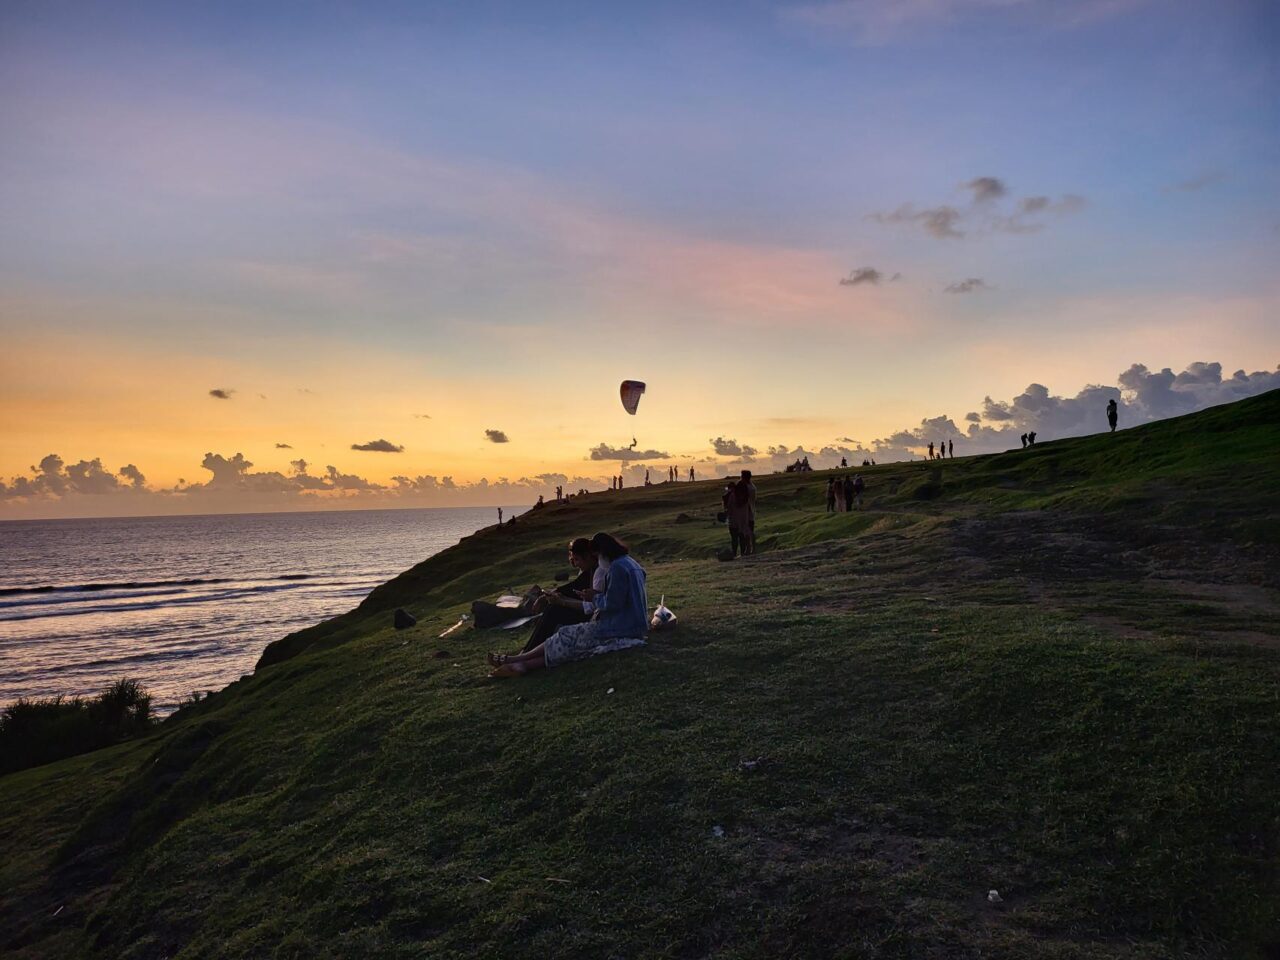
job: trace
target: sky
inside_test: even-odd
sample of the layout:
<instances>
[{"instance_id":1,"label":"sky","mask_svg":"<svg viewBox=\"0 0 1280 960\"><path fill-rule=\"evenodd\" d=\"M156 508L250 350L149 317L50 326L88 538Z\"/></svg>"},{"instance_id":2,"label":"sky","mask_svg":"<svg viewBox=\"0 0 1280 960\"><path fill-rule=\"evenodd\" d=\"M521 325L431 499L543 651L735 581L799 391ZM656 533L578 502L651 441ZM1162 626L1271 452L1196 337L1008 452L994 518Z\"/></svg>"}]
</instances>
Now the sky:
<instances>
[{"instance_id":1,"label":"sky","mask_svg":"<svg viewBox=\"0 0 1280 960\"><path fill-rule=\"evenodd\" d=\"M952 439L957 455L1009 448L1029 428L1045 439L1098 431L1107 398L1121 403L1123 427L1280 387L1280 12L1271 2L1123 0L839 0L800 3L362 3L82 4L15 0L0 11L0 519L299 509L532 503L535 496L695 467L700 475L777 469L803 455L816 465L920 457L928 441ZM634 418L617 401L620 380L648 383Z\"/></svg>"}]
</instances>

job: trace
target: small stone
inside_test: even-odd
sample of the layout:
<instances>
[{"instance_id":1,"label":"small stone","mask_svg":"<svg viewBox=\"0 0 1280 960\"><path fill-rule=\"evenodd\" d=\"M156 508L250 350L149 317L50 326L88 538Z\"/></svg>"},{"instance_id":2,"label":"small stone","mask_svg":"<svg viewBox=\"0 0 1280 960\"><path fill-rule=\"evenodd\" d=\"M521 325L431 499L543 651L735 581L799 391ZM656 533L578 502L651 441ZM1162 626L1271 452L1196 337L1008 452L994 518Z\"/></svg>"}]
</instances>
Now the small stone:
<instances>
[{"instance_id":1,"label":"small stone","mask_svg":"<svg viewBox=\"0 0 1280 960\"><path fill-rule=\"evenodd\" d=\"M417 624L417 619L402 608L399 608L394 611L393 622L395 629L399 630L411 627Z\"/></svg>"},{"instance_id":2,"label":"small stone","mask_svg":"<svg viewBox=\"0 0 1280 960\"><path fill-rule=\"evenodd\" d=\"M610 695L615 692L615 688L611 687L606 691L606 695Z\"/></svg>"},{"instance_id":3,"label":"small stone","mask_svg":"<svg viewBox=\"0 0 1280 960\"><path fill-rule=\"evenodd\" d=\"M990 903L997 904L1004 902L997 889L991 889L988 893L987 898Z\"/></svg>"}]
</instances>

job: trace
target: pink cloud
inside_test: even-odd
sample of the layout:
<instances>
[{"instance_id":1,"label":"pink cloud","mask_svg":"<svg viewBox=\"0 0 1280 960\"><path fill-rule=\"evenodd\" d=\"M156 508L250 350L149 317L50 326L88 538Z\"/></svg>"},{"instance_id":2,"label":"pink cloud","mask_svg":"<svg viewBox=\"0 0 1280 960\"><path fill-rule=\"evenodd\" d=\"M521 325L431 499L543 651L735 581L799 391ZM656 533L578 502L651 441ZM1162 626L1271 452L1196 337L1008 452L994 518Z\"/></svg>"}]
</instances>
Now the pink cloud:
<instances>
[{"instance_id":1,"label":"pink cloud","mask_svg":"<svg viewBox=\"0 0 1280 960\"><path fill-rule=\"evenodd\" d=\"M558 289L577 289L593 304L660 314L694 307L710 322L824 324L871 318L877 327L897 328L909 321L903 291L865 291L854 301L836 284L847 268L846 257L824 249L733 242L607 211L588 197L518 168L409 153L323 124L197 106L157 96L145 106L102 97L79 96L45 103L36 123L44 133L98 159L94 176L105 185L125 187L155 204L233 202L263 206L306 224L311 214L345 214L353 223L347 233L325 238L326 253L305 258L291 250L226 260L220 267L251 288L344 303L368 303L370 298L421 297L424 265L474 289L476 282L498 275L507 289L554 280ZM392 207L469 226L446 234L398 233L353 225L370 211Z\"/></svg>"}]
</instances>

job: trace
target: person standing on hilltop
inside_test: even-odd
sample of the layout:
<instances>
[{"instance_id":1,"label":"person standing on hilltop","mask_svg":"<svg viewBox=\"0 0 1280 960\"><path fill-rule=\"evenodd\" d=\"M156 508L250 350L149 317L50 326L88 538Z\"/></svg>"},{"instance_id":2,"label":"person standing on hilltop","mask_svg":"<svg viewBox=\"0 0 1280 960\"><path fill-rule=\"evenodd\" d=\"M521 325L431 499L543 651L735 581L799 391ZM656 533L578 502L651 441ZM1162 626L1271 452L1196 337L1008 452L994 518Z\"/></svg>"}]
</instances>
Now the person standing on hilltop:
<instances>
[{"instance_id":1,"label":"person standing on hilltop","mask_svg":"<svg viewBox=\"0 0 1280 960\"><path fill-rule=\"evenodd\" d=\"M863 502L863 495L865 488L865 482L861 474L855 476L853 483L853 489L854 501L858 509L861 510Z\"/></svg>"},{"instance_id":2,"label":"person standing on hilltop","mask_svg":"<svg viewBox=\"0 0 1280 960\"><path fill-rule=\"evenodd\" d=\"M488 662L494 668L488 676L496 678L520 676L538 669L554 667L593 656L645 644L648 631L648 611L645 570L629 554L629 547L607 533L597 533L591 540L606 578L604 593L594 596L594 616L587 622L562 626L542 644L527 652L514 655L488 654Z\"/></svg>"},{"instance_id":3,"label":"person standing on hilltop","mask_svg":"<svg viewBox=\"0 0 1280 960\"><path fill-rule=\"evenodd\" d=\"M501 507L497 507L498 517L498 523L500 527L503 522L503 511Z\"/></svg>"},{"instance_id":4,"label":"person standing on hilltop","mask_svg":"<svg viewBox=\"0 0 1280 960\"><path fill-rule=\"evenodd\" d=\"M928 444L928 459L932 461L935 457L934 444L931 440Z\"/></svg>"},{"instance_id":5,"label":"person standing on hilltop","mask_svg":"<svg viewBox=\"0 0 1280 960\"><path fill-rule=\"evenodd\" d=\"M1020 438L1021 440L1022 448L1026 448L1028 444L1028 435L1025 433L1023 433Z\"/></svg>"},{"instance_id":6,"label":"person standing on hilltop","mask_svg":"<svg viewBox=\"0 0 1280 960\"><path fill-rule=\"evenodd\" d=\"M1028 446L1034 446L1036 439L1036 432L1032 431L1027 434Z\"/></svg>"},{"instance_id":7,"label":"person standing on hilltop","mask_svg":"<svg viewBox=\"0 0 1280 960\"><path fill-rule=\"evenodd\" d=\"M1117 401L1113 398L1108 401L1106 409L1106 415L1110 428L1110 432L1114 433L1116 429L1118 420L1118 414Z\"/></svg>"},{"instance_id":8,"label":"person standing on hilltop","mask_svg":"<svg viewBox=\"0 0 1280 960\"><path fill-rule=\"evenodd\" d=\"M949 458L954 459L954 440L950 440L948 443L948 450Z\"/></svg>"},{"instance_id":9,"label":"person standing on hilltop","mask_svg":"<svg viewBox=\"0 0 1280 960\"><path fill-rule=\"evenodd\" d=\"M739 528L735 520L733 512L733 504L735 493L735 482L726 479L726 484L722 496L723 518L726 522L731 542L730 547L731 555L736 558L740 551L742 544Z\"/></svg>"},{"instance_id":10,"label":"person standing on hilltop","mask_svg":"<svg viewBox=\"0 0 1280 960\"><path fill-rule=\"evenodd\" d=\"M694 483L695 479L695 472L694 467L691 466L689 469L689 481Z\"/></svg>"},{"instance_id":11,"label":"person standing on hilltop","mask_svg":"<svg viewBox=\"0 0 1280 960\"><path fill-rule=\"evenodd\" d=\"M841 485L845 512L852 512L853 508L854 492L854 484L852 479L847 473L844 477Z\"/></svg>"},{"instance_id":12,"label":"person standing on hilltop","mask_svg":"<svg viewBox=\"0 0 1280 960\"><path fill-rule=\"evenodd\" d=\"M725 503L732 540L736 540L737 547L744 557L754 553L754 539L756 488L751 480L751 471L743 470L739 481L733 485L731 495L725 496Z\"/></svg>"},{"instance_id":13,"label":"person standing on hilltop","mask_svg":"<svg viewBox=\"0 0 1280 960\"><path fill-rule=\"evenodd\" d=\"M831 477L828 481L827 490L827 512L832 513L836 512L836 501L835 478Z\"/></svg>"}]
</instances>

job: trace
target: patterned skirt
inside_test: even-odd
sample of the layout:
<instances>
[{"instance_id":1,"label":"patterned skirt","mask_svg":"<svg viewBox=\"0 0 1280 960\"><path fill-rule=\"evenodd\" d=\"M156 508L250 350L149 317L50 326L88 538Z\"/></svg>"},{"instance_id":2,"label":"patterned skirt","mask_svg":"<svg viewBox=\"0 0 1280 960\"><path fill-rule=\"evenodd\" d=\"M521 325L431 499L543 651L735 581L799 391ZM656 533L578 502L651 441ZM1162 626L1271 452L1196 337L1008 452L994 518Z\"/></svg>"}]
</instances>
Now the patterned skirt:
<instances>
[{"instance_id":1,"label":"patterned skirt","mask_svg":"<svg viewBox=\"0 0 1280 960\"><path fill-rule=\"evenodd\" d=\"M567 625L560 628L547 639L544 646L544 659L547 667L552 667L602 654L646 644L642 638L621 638L597 639L598 624L594 620L584 623Z\"/></svg>"}]
</instances>

